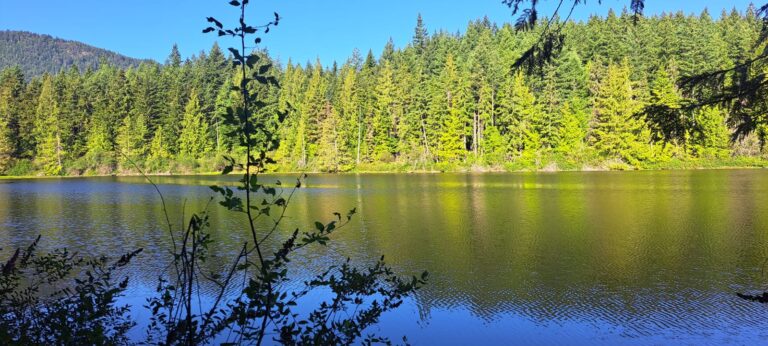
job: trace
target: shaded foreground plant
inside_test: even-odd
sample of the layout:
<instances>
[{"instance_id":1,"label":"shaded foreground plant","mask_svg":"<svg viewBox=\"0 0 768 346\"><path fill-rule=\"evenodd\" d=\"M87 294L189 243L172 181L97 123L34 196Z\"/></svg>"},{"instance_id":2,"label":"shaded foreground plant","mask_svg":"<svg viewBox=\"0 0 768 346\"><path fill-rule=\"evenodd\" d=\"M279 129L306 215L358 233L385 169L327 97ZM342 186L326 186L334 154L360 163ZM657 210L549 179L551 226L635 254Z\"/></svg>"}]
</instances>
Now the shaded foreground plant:
<instances>
[{"instance_id":1,"label":"shaded foreground plant","mask_svg":"<svg viewBox=\"0 0 768 346\"><path fill-rule=\"evenodd\" d=\"M122 344L128 342L126 334L136 323L129 318L129 305L116 305L116 299L121 296L128 284L128 277L116 281L115 274L141 252L141 249L124 255L115 261L104 257L84 257L62 248L46 254L38 254L37 247L40 239L40 235L27 249L17 249L2 266L0 274L0 344L16 343L25 345L38 344L97 345Z\"/></svg>"},{"instance_id":2,"label":"shaded foreground plant","mask_svg":"<svg viewBox=\"0 0 768 346\"><path fill-rule=\"evenodd\" d=\"M224 274L204 273L200 264L209 259L208 248L211 241L207 214L193 215L184 231L177 238L169 221L168 229L173 239L175 275L169 280L161 279L157 289L159 295L147 301L152 314L148 341L160 344L195 344L212 342L262 344L266 339L285 344L349 344L362 338L365 343L379 342L390 343L387 338L363 333L378 320L382 313L399 306L405 298L425 283L427 273L406 279L396 276L381 258L372 267L361 269L353 267L348 260L340 265L328 267L313 279L304 282L302 289L289 289L286 284L293 281L288 273L290 261L297 251L310 245L326 245L331 235L349 222L355 213L354 208L345 215L334 213L334 218L326 223L316 221L313 229L304 231L297 229L287 235L279 230L292 196L302 185L303 175L288 189L278 180L274 185L262 184L258 178L268 165L276 162L268 155L279 147L276 130L287 114L280 112L268 117L256 111L269 106L258 99L258 88L279 87L277 80L267 74L272 66L261 62L259 54L247 53L249 37L259 32L266 33L279 23L280 17L276 12L272 21L260 26L249 26L245 20L248 0L228 2L240 10L239 25L229 29L212 16L207 19L211 26L202 31L238 39L239 47L229 49L233 56L234 67L239 70L239 84L230 88L240 96L240 103L228 109L222 123L234 129L226 135L238 138L241 147L245 150L244 163L228 156L222 175L237 169L244 172L237 188L214 186L209 187L221 197L220 206L244 216L251 240L244 243ZM298 309L301 299L316 291L328 292L329 298L305 316ZM206 304L199 304L200 286L211 285L217 288L212 301ZM257 46L262 38L256 37L253 41Z\"/></svg>"}]
</instances>

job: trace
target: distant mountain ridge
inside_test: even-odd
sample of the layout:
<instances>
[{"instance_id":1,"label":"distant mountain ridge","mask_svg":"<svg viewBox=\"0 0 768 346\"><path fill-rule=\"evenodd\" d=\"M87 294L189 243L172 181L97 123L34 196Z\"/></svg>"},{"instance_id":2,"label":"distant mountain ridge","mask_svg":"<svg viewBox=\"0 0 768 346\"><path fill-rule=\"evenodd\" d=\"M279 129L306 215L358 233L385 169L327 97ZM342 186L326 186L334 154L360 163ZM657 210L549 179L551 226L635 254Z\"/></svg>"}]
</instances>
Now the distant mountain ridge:
<instances>
[{"instance_id":1,"label":"distant mountain ridge","mask_svg":"<svg viewBox=\"0 0 768 346\"><path fill-rule=\"evenodd\" d=\"M94 47L78 41L66 40L43 34L39 34L23 31L0 30L0 70L6 67L18 65L22 70L26 78L40 75L46 73L57 73L63 68L68 68L74 65L83 70L89 66L97 67L102 56L117 67L125 68L135 66L145 60L128 57L105 49Z\"/></svg>"}]
</instances>

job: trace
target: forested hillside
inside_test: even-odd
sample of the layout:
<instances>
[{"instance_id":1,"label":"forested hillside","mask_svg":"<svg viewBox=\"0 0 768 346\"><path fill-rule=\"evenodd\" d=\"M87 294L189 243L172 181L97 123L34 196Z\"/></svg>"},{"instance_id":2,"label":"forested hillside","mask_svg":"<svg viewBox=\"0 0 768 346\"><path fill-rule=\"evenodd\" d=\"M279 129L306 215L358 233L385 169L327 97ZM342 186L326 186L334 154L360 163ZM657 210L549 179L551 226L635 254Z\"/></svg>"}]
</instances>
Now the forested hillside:
<instances>
[{"instance_id":1,"label":"forested hillside","mask_svg":"<svg viewBox=\"0 0 768 346\"><path fill-rule=\"evenodd\" d=\"M344 64L288 63L272 69L282 88L259 90L264 106L256 116L269 127L274 109L290 111L280 131L281 146L276 155L281 169L339 171L356 170L461 169L560 169L684 167L738 164L761 165L766 152L761 149L768 127L760 118L756 133L730 140L739 119L732 119L726 110L715 105L698 108L669 121L680 126L678 137L661 141L656 123L649 122L643 111L652 106L678 107L684 95L675 83L680 77L731 66L751 56L762 25L753 10L724 12L715 19L707 12L692 17L681 13L642 18L635 24L631 15L610 13L606 18L590 18L586 23L561 23L566 42L564 51L540 72L513 71L511 64L538 39L541 28L519 33L509 25L497 26L484 19L470 23L464 34L440 32L430 35L419 17L412 43L400 50L388 42L379 58L355 52ZM238 145L221 118L239 96L229 88L241 78L217 45L207 52L183 62L175 47L164 65L146 62L135 68L122 69L110 64L88 71L73 68L60 74L39 76L26 83L21 69L5 69L0 78L0 170L8 174L103 174L133 170L131 160L151 172L212 171ZM271 60L264 55L261 64Z\"/></svg>"},{"instance_id":2,"label":"forested hillside","mask_svg":"<svg viewBox=\"0 0 768 346\"><path fill-rule=\"evenodd\" d=\"M102 59L122 68L133 66L138 66L141 60L131 58L106 50L75 41L65 40L44 35L20 31L0 31L0 69L15 66L19 66L26 77L38 76L44 73L56 73L71 66L78 66L82 71L90 66L98 66Z\"/></svg>"}]
</instances>

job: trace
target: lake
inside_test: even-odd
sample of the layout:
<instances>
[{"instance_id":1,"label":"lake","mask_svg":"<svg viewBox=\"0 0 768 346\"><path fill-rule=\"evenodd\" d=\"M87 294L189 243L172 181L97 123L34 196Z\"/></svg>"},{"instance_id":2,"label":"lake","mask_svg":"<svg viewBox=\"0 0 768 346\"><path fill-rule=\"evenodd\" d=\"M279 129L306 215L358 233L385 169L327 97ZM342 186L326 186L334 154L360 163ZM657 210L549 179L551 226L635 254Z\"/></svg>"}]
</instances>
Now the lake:
<instances>
[{"instance_id":1,"label":"lake","mask_svg":"<svg viewBox=\"0 0 768 346\"><path fill-rule=\"evenodd\" d=\"M764 289L768 279L761 271L768 256L768 173L764 170L704 170L700 171L588 172L471 174L400 174L310 175L306 188L297 193L288 212L285 230L311 227L314 220L331 220L335 211L359 210L351 224L339 232L329 247L311 249L297 265L299 277L309 277L319 266L347 257L365 264L382 255L403 276L430 271L430 284L398 310L386 315L378 328L398 341L403 334L414 344L682 344L758 344L768 339L768 306L741 300L734 293ZM12 247L23 246L42 233L42 248L66 247L87 254L117 254L141 247L146 250L129 270L132 280L125 300L140 307L165 267L164 255L170 247L158 197L151 185L138 177L0 180L0 254L6 259ZM204 207L213 195L207 185L235 183L236 177L156 177L176 224ZM223 258L236 252L247 238L241 217L215 205L209 209L216 242L212 251ZM291 176L263 176L262 181L292 181Z\"/></svg>"}]
</instances>

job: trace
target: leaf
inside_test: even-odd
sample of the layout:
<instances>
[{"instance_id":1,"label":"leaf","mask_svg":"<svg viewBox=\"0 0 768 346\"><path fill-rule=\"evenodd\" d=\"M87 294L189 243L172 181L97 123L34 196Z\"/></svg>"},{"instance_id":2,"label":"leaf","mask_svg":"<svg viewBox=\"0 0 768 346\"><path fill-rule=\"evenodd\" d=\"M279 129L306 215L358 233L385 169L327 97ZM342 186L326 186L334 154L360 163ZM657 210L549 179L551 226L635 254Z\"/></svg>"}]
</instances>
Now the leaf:
<instances>
[{"instance_id":1,"label":"leaf","mask_svg":"<svg viewBox=\"0 0 768 346\"><path fill-rule=\"evenodd\" d=\"M219 202L219 204L225 207L229 210L242 211L242 200L238 197L226 197L224 200Z\"/></svg>"},{"instance_id":2,"label":"leaf","mask_svg":"<svg viewBox=\"0 0 768 346\"><path fill-rule=\"evenodd\" d=\"M268 64L261 66L259 69L259 74L263 74L267 72L272 66L272 64Z\"/></svg>"},{"instance_id":3,"label":"leaf","mask_svg":"<svg viewBox=\"0 0 768 346\"><path fill-rule=\"evenodd\" d=\"M322 232L325 228L325 226L321 223L317 221L315 223L316 230L317 229Z\"/></svg>"},{"instance_id":4,"label":"leaf","mask_svg":"<svg viewBox=\"0 0 768 346\"><path fill-rule=\"evenodd\" d=\"M215 19L216 18L211 17L207 17L207 21L214 24L215 25L220 29L224 28L223 27L222 23Z\"/></svg>"},{"instance_id":5,"label":"leaf","mask_svg":"<svg viewBox=\"0 0 768 346\"><path fill-rule=\"evenodd\" d=\"M207 27L209 28L205 28L202 32L203 33L207 33L211 32L215 30L213 27Z\"/></svg>"},{"instance_id":6,"label":"leaf","mask_svg":"<svg viewBox=\"0 0 768 346\"><path fill-rule=\"evenodd\" d=\"M261 43L261 38L257 38L254 40L255 44L257 44Z\"/></svg>"},{"instance_id":7,"label":"leaf","mask_svg":"<svg viewBox=\"0 0 768 346\"><path fill-rule=\"evenodd\" d=\"M235 0L233 0L229 2L230 5L235 6L239 6L241 5L239 1Z\"/></svg>"},{"instance_id":8,"label":"leaf","mask_svg":"<svg viewBox=\"0 0 768 346\"><path fill-rule=\"evenodd\" d=\"M230 47L227 49L234 55L235 59L240 60L242 60L242 56L241 56L239 51L234 48Z\"/></svg>"},{"instance_id":9,"label":"leaf","mask_svg":"<svg viewBox=\"0 0 768 346\"><path fill-rule=\"evenodd\" d=\"M258 55L252 54L246 58L246 63L250 66L254 64L260 60L260 58Z\"/></svg>"},{"instance_id":10,"label":"leaf","mask_svg":"<svg viewBox=\"0 0 768 346\"><path fill-rule=\"evenodd\" d=\"M233 170L233 166L231 165L226 165L222 170L221 174L224 175L231 173Z\"/></svg>"}]
</instances>

